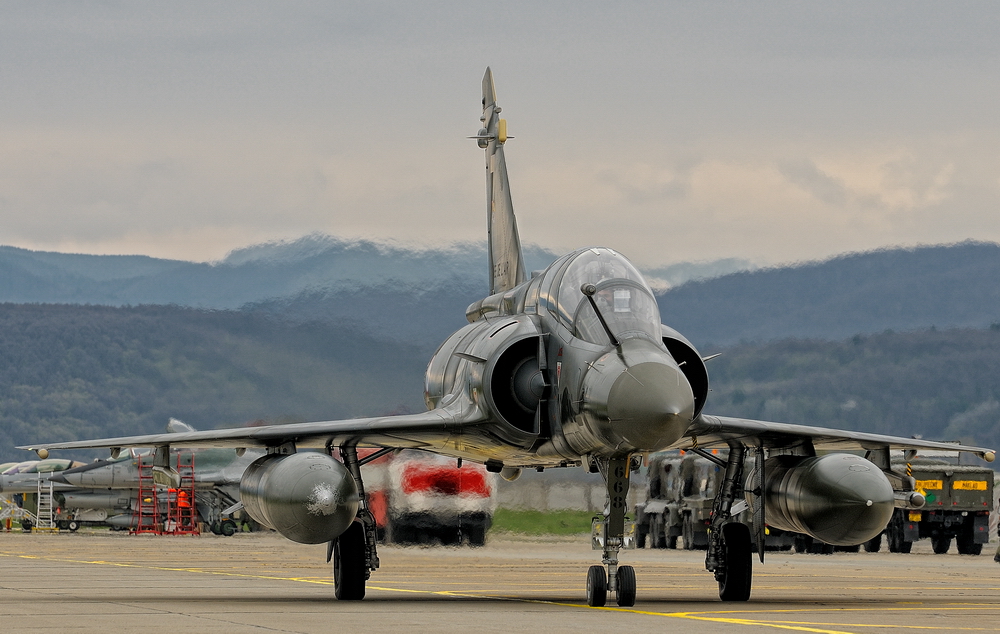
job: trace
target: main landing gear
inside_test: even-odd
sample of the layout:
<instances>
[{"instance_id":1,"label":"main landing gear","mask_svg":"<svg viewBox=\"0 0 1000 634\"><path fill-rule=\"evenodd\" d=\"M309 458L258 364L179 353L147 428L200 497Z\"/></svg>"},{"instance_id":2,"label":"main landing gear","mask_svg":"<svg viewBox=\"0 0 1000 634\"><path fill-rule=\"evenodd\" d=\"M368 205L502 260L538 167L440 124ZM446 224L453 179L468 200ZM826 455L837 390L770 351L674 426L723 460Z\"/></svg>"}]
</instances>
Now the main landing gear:
<instances>
[{"instance_id":1,"label":"main landing gear","mask_svg":"<svg viewBox=\"0 0 1000 634\"><path fill-rule=\"evenodd\" d=\"M747 601L750 597L752 582L752 545L753 541L749 527L733 518L734 500L742 492L741 479L746 450L743 445L735 442L730 445L729 455L725 465L725 477L714 504L706 560L706 568L714 573L719 586L720 598L724 601ZM763 508L755 514L757 522L763 523ZM757 490L754 495L760 496L761 491ZM757 469L762 468L762 459ZM763 543L759 547L763 552Z\"/></svg>"},{"instance_id":2,"label":"main landing gear","mask_svg":"<svg viewBox=\"0 0 1000 634\"><path fill-rule=\"evenodd\" d=\"M342 535L329 543L328 562L332 559L335 590L335 597L340 600L360 600L365 597L366 583L371 573L379 567L376 545L376 523L367 503L360 468L362 462L358 459L356 446L348 444L340 446L340 452L345 465L355 480L360 500L358 516ZM382 450L365 459L369 461L382 455L388 450Z\"/></svg>"},{"instance_id":3,"label":"main landing gear","mask_svg":"<svg viewBox=\"0 0 1000 634\"><path fill-rule=\"evenodd\" d=\"M597 466L604 477L607 487L609 505L602 526L602 535L603 565L595 565L590 567L587 578L587 601L590 606L598 607L606 605L608 591L615 592L618 606L629 607L635 605L636 591L636 575L632 566L618 566L618 552L624 547L625 521L631 464L630 455L616 458L595 460Z\"/></svg>"}]
</instances>

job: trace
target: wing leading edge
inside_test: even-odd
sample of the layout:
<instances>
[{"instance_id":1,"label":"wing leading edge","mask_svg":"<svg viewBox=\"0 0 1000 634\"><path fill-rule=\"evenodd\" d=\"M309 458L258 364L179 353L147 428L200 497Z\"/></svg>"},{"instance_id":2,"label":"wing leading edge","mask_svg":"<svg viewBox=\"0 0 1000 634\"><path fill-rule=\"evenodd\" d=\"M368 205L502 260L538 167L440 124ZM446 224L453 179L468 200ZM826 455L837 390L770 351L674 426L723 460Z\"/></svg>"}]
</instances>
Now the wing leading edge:
<instances>
[{"instance_id":1,"label":"wing leading edge","mask_svg":"<svg viewBox=\"0 0 1000 634\"><path fill-rule=\"evenodd\" d=\"M403 448L412 447L435 446L467 431L472 432L477 424L488 419L471 403L455 403L451 405L418 414L240 428L145 435L78 441L43 443L17 448L35 451L59 449L77 449L167 446L181 448L259 448L276 447L288 443L304 448L320 448L352 442L361 445Z\"/></svg>"},{"instance_id":2,"label":"wing leading edge","mask_svg":"<svg viewBox=\"0 0 1000 634\"><path fill-rule=\"evenodd\" d=\"M684 449L699 447L727 446L730 441L738 441L751 446L761 446L771 449L791 448L808 441L817 449L842 451L888 449L892 450L929 449L972 453L989 462L995 458L995 451L985 448L951 443L825 428L738 418L702 415L695 422L677 448Z\"/></svg>"}]
</instances>

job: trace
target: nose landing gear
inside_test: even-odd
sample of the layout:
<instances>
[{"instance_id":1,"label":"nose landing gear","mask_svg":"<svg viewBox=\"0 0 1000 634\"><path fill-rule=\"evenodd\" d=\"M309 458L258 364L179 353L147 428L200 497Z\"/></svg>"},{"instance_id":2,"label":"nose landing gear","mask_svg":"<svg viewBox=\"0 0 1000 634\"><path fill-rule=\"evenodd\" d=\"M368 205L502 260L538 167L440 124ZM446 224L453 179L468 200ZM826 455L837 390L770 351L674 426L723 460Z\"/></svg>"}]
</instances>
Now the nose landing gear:
<instances>
[{"instance_id":1,"label":"nose landing gear","mask_svg":"<svg viewBox=\"0 0 1000 634\"><path fill-rule=\"evenodd\" d=\"M609 503L602 527L603 536L601 549L603 550L602 566L596 565L589 567L587 579L587 601L589 606L600 607L606 604L608 591L615 592L617 605L628 608L635 604L636 592L636 578L633 566L618 566L618 553L625 545L625 516L631 466L631 457L626 455L621 457L595 460L606 482Z\"/></svg>"}]
</instances>

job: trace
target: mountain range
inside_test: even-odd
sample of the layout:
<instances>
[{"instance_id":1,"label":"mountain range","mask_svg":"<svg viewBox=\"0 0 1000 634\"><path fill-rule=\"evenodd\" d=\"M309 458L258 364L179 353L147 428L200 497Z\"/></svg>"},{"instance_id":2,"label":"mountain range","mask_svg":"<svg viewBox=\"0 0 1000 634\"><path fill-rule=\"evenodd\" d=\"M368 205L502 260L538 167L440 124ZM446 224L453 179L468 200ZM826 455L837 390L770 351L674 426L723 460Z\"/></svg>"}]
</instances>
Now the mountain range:
<instances>
[{"instance_id":1,"label":"mountain range","mask_svg":"<svg viewBox=\"0 0 1000 634\"><path fill-rule=\"evenodd\" d=\"M260 311L299 323L318 320L348 325L369 335L432 347L464 323L464 308L487 293L485 244L458 244L439 249L420 249L367 241L348 241L324 235L310 235L295 241L266 243L236 250L217 263L199 263L134 256L76 255L0 247L0 302L87 304L119 306L156 304L213 309L238 309ZM1000 244L966 241L960 244L890 249L841 255L827 260L756 269L749 261L732 258L710 262L683 263L643 271L657 290L663 320L700 346L770 341L789 337L837 340L854 335L928 328L984 328L1000 319ZM558 255L535 245L524 249L527 269L541 270Z\"/></svg>"}]
</instances>

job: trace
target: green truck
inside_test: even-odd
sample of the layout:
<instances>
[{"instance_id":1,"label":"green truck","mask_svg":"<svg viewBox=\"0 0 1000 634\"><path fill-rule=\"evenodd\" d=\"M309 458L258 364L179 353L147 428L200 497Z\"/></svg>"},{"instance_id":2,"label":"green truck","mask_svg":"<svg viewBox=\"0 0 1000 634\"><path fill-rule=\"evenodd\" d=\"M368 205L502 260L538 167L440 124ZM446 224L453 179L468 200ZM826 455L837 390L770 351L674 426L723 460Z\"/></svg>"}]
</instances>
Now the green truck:
<instances>
[{"instance_id":1,"label":"green truck","mask_svg":"<svg viewBox=\"0 0 1000 634\"><path fill-rule=\"evenodd\" d=\"M950 464L942 460L930 458L918 458L892 467L895 472L914 478L914 490L925 495L926 503L921 509L897 508L885 532L890 552L909 553L914 542L929 537L934 552L940 554L948 552L954 539L959 554L980 555L983 545L990 540L989 519L993 505L994 471L986 467ZM881 535L865 546L867 551L879 550Z\"/></svg>"}]
</instances>

